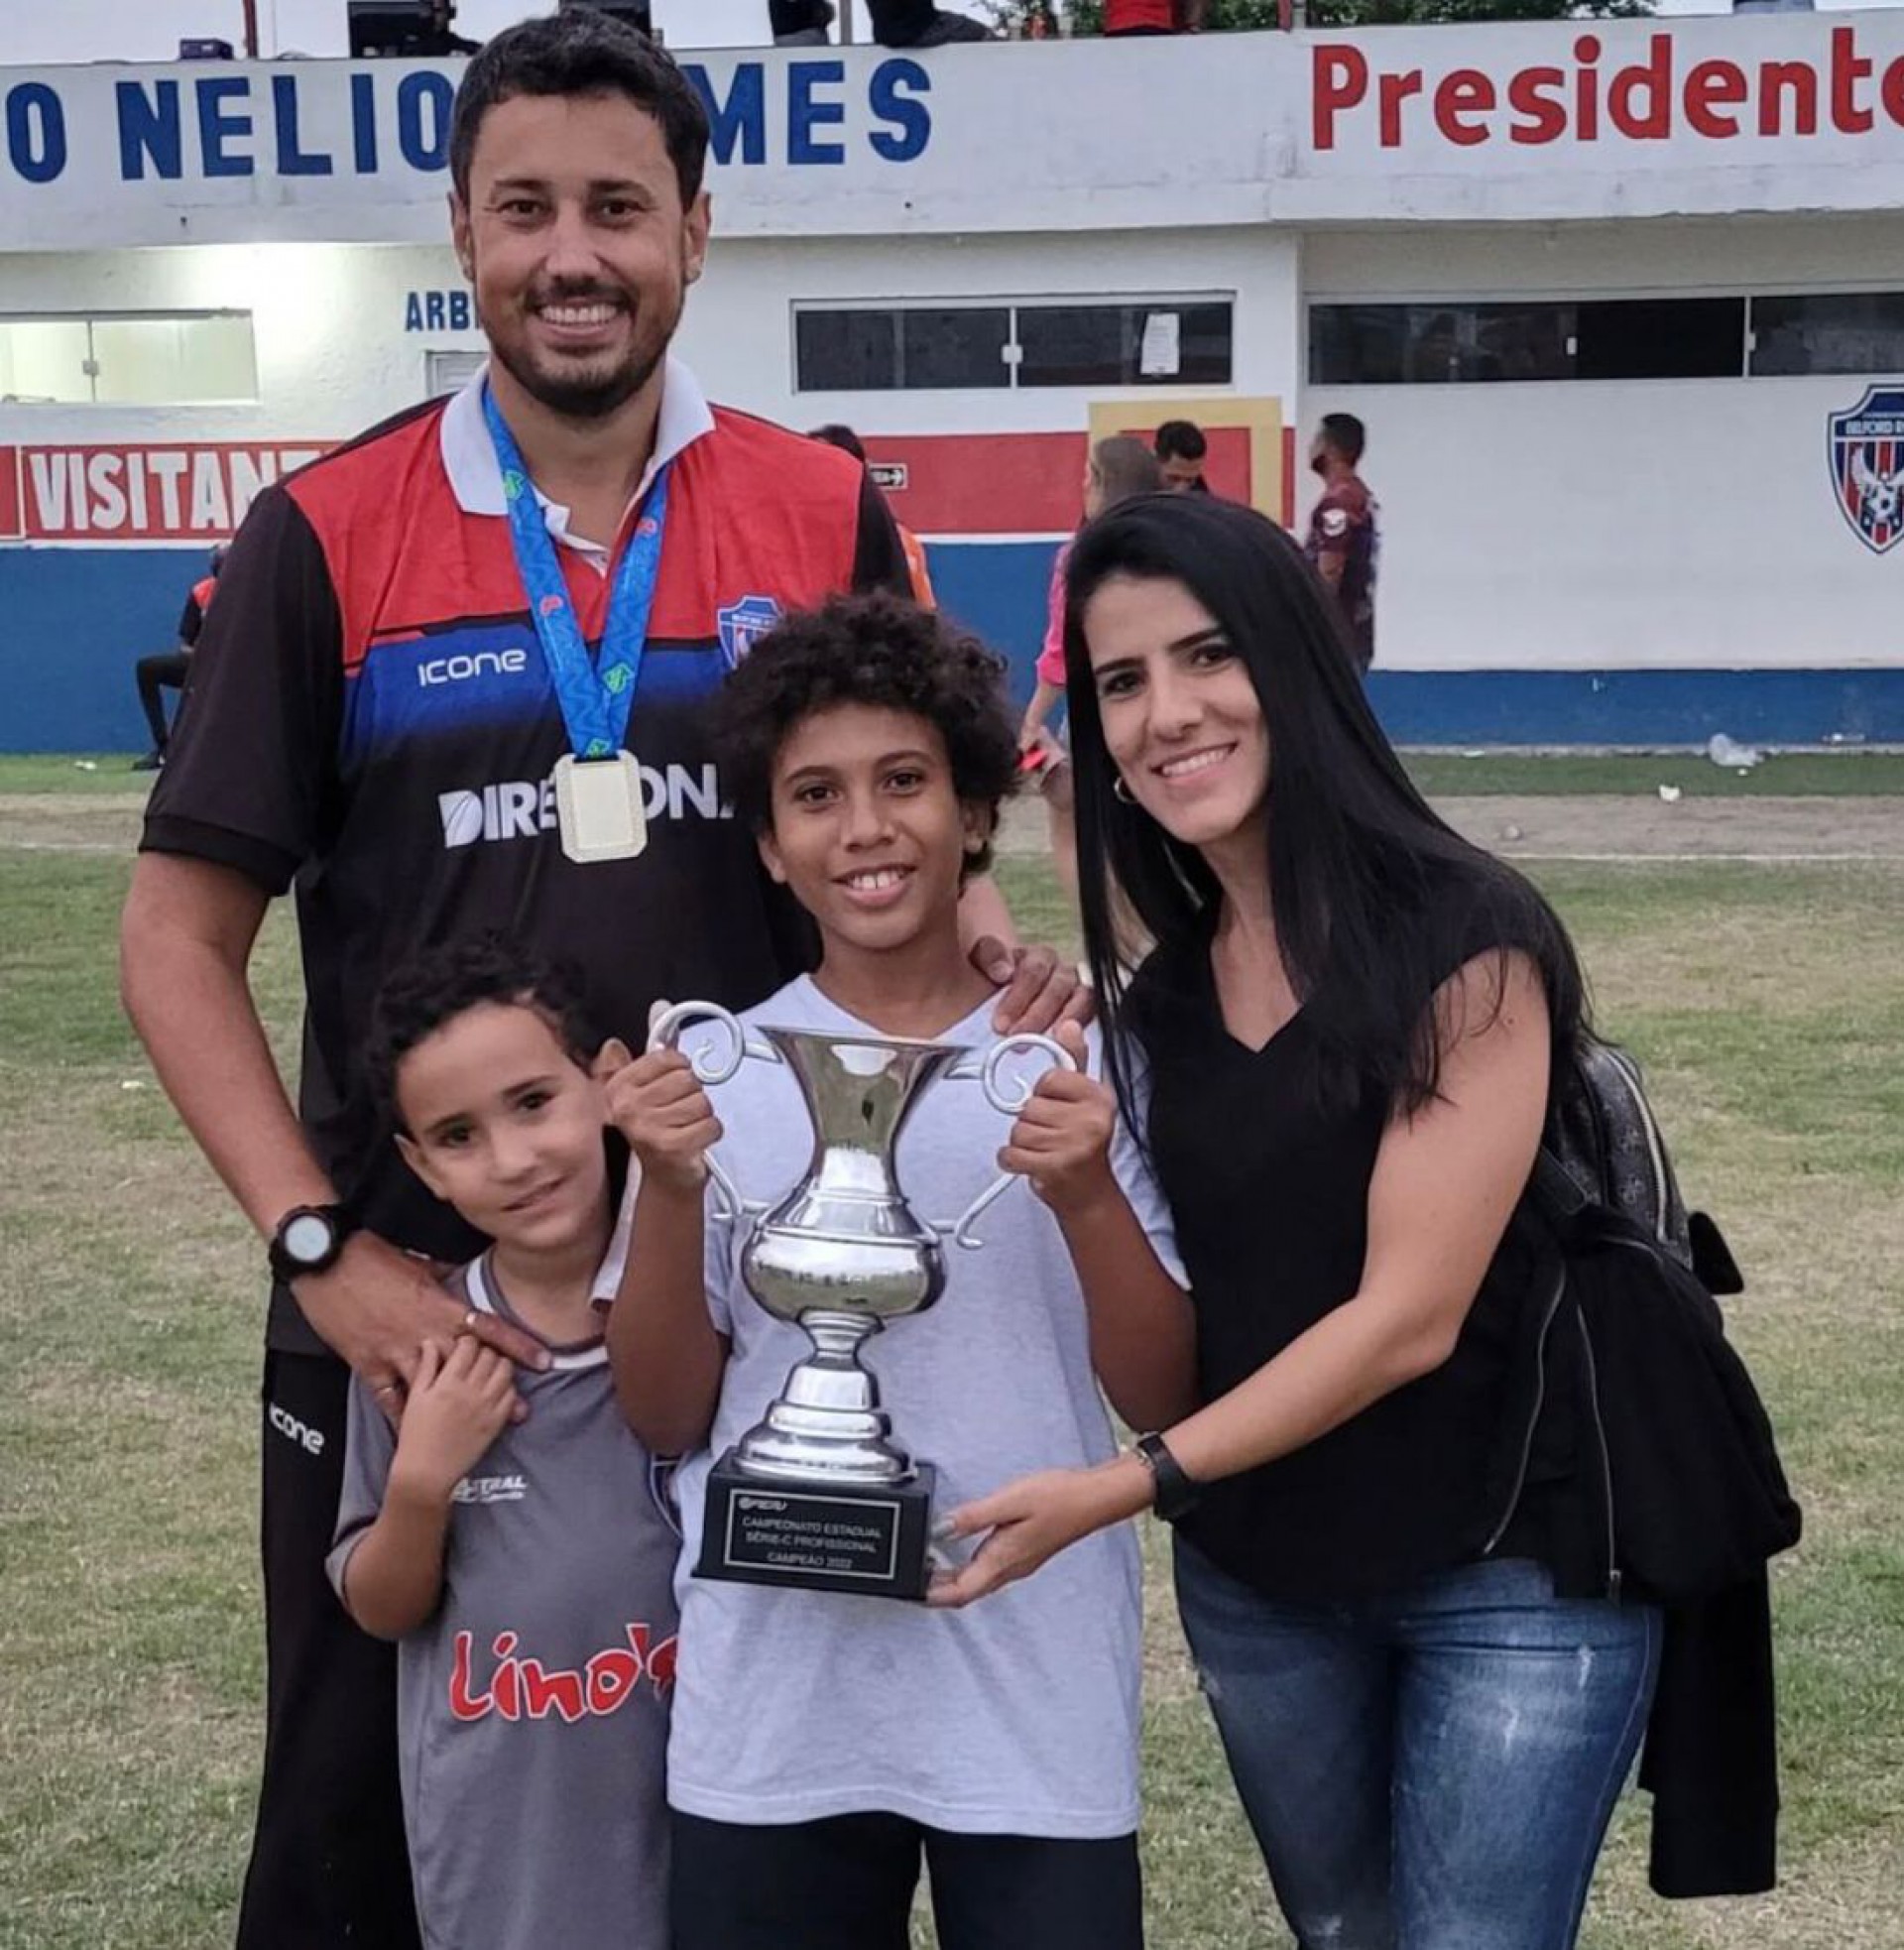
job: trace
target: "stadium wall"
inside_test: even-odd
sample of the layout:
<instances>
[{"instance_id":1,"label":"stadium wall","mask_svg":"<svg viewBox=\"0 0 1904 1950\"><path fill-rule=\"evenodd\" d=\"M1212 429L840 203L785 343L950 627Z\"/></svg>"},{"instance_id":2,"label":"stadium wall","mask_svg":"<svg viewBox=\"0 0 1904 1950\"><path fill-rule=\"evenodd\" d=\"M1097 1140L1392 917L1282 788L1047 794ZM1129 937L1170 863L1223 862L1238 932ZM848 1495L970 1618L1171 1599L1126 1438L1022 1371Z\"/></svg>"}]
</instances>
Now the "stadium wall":
<instances>
[{"instance_id":1,"label":"stadium wall","mask_svg":"<svg viewBox=\"0 0 1904 1950\"><path fill-rule=\"evenodd\" d=\"M1311 386L1307 346L1316 305L1861 291L1904 286L1904 13L1464 29L940 51L927 65L858 49L816 61L773 53L708 56L697 73L715 111L716 247L681 343L713 397L799 427L840 419L861 429L899 516L926 538L944 604L1004 648L1027 688L1052 552L1075 521L1088 427L1152 427L1186 392L1169 386L809 392L796 383L797 306L1228 299L1235 320L1229 385L1197 388L1218 487L1300 525L1311 489L1294 432L1333 409L1362 415L1385 524L1374 700L1398 736L1425 743L1699 742L1716 729L1771 741L1904 740L1904 660L1893 620L1904 549L1855 532L1827 428L1895 374L1442 385ZM420 396L442 359L482 348L442 231L441 115L456 63L294 62L261 67L1 70L0 330L12 319L224 309L251 317L256 396L231 405L0 402L0 749L76 749L136 743L131 661L168 645L183 592L261 483ZM1188 120L1149 112L1164 97L1203 104Z\"/></svg>"}]
</instances>

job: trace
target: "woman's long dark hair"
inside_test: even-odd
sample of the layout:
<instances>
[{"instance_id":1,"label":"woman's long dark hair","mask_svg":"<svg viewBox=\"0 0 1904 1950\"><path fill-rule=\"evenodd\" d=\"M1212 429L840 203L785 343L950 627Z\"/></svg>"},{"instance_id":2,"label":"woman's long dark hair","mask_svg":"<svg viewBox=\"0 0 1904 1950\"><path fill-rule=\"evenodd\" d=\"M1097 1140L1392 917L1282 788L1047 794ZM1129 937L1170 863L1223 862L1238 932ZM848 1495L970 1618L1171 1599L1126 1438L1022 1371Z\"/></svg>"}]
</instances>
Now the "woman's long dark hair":
<instances>
[{"instance_id":1,"label":"woman's long dark hair","mask_svg":"<svg viewBox=\"0 0 1904 1950\"><path fill-rule=\"evenodd\" d=\"M1529 953L1544 980L1558 1064L1573 1053L1585 1011L1580 968L1565 929L1544 899L1520 874L1458 835L1428 806L1404 771L1368 702L1328 592L1288 535L1256 511L1218 498L1153 493L1124 502L1085 527L1071 549L1066 586L1067 706L1075 772L1080 895L1088 956L1099 995L1114 1024L1123 1016L1128 980L1117 937L1115 892L1120 889L1160 950L1204 951L1222 892L1199 850L1174 839L1140 807L1118 797L1081 621L1092 594L1117 575L1178 582L1212 615L1250 674L1267 729L1271 782L1265 806L1271 906L1278 947L1318 1052L1310 1092L1322 1108L1359 1103L1371 1090L1392 1111L1414 1112L1437 1096L1441 1036L1431 1004L1437 988L1469 954L1489 946ZM1110 1037L1111 1070L1128 1118L1134 1111L1130 1072ZM1146 1006L1180 1006L1182 998L1147 989Z\"/></svg>"}]
</instances>

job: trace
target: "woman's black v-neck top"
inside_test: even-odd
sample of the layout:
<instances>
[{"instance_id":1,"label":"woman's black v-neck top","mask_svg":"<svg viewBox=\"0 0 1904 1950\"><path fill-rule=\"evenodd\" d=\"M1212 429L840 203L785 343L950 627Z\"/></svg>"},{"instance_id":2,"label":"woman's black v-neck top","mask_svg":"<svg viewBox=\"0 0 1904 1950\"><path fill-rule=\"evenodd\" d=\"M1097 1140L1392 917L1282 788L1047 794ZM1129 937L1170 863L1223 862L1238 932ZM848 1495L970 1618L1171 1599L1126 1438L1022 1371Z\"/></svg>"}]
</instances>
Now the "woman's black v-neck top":
<instances>
[{"instance_id":1,"label":"woman's black v-neck top","mask_svg":"<svg viewBox=\"0 0 1904 1950\"><path fill-rule=\"evenodd\" d=\"M1257 1050L1239 1042L1224 1027L1205 939L1153 952L1132 981L1126 1017L1148 1068L1148 1143L1193 1290L1201 1400L1212 1401L1246 1380L1360 1287L1367 1248L1368 1191L1388 1109L1369 1089L1340 1110L1318 1109L1311 1085L1319 1055L1315 1016L1305 1008ZM1533 1263L1527 1243L1510 1227L1447 1363L1385 1397L1328 1434L1274 1462L1208 1486L1178 1528L1221 1568L1271 1597L1305 1600L1370 1596L1477 1557L1500 1523L1498 1473L1510 1359ZM1444 962L1447 973L1495 944L1464 928Z\"/></svg>"}]
</instances>

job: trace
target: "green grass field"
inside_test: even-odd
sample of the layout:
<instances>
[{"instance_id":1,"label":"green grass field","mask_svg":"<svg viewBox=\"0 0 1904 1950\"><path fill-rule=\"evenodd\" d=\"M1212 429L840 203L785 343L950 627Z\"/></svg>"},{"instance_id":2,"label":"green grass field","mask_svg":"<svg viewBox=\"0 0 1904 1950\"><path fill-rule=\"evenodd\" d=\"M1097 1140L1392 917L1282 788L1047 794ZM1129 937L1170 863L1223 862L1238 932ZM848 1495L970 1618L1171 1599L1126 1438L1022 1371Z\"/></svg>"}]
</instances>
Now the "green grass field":
<instances>
[{"instance_id":1,"label":"green grass field","mask_svg":"<svg viewBox=\"0 0 1904 1950\"><path fill-rule=\"evenodd\" d=\"M1904 752L1862 751L1776 753L1745 774L1712 764L1704 755L1683 753L1557 756L1488 752L1470 757L1454 751L1414 751L1403 756L1420 789L1432 795L1566 794L1603 795L1628 793L1650 797L1663 782L1695 796L1827 796L1904 794ZM107 794L145 792L150 776L129 771L133 753L0 756L0 794L34 792Z\"/></svg>"},{"instance_id":2,"label":"green grass field","mask_svg":"<svg viewBox=\"0 0 1904 1950\"><path fill-rule=\"evenodd\" d=\"M115 1003L113 929L129 867L116 854L10 849L0 806L0 1153L8 1161L0 1252L0 1950L198 1950L227 1941L257 1769L263 1674L254 1560L260 1252L172 1119ZM1751 1285L1730 1317L1771 1404L1807 1518L1806 1543L1776 1568L1786 1798L1784 1887L1765 1900L1664 1906L1643 1893L1644 1803L1628 1800L1595 1892L1585 1941L1592 1950L1904 1950L1904 865L1566 867L1540 875L1580 937L1604 1025L1645 1060L1689 1191L1723 1218ZM1265 1950L1284 1944L1170 1619L1167 1580L1153 1555L1147 1733L1147 1874L1153 1950ZM259 987L282 1051L293 1046L298 997L293 931L281 910L260 946ZM1004 878L1029 932L1061 939L1069 924L1042 865L1012 860ZM11 760L0 764L0 792L46 791Z\"/></svg>"}]
</instances>

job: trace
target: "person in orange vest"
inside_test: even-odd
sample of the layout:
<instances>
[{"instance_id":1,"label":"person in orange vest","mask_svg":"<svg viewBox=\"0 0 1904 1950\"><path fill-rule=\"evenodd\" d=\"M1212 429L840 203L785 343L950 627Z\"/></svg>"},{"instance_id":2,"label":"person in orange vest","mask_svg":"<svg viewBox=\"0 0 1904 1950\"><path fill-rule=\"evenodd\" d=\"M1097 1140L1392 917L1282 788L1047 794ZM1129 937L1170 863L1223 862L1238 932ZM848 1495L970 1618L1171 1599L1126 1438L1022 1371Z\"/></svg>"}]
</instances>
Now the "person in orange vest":
<instances>
[{"instance_id":1,"label":"person in orange vest","mask_svg":"<svg viewBox=\"0 0 1904 1950\"><path fill-rule=\"evenodd\" d=\"M895 521L906 563L914 599L923 609L936 610L936 600L930 579L924 546L915 534ZM867 458L864 446L856 432L850 427L835 423L812 429L809 436L839 448L866 465Z\"/></svg>"},{"instance_id":2,"label":"person in orange vest","mask_svg":"<svg viewBox=\"0 0 1904 1950\"><path fill-rule=\"evenodd\" d=\"M134 670L141 704L154 741L147 754L133 763L134 771L155 771L164 765L169 733L161 689L169 687L183 693L189 672L189 662L226 553L226 545L220 544L211 550L207 573L192 585L178 625L178 648L174 652L140 659Z\"/></svg>"}]
</instances>

